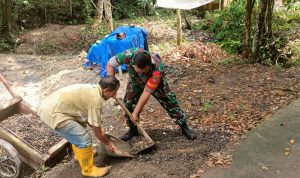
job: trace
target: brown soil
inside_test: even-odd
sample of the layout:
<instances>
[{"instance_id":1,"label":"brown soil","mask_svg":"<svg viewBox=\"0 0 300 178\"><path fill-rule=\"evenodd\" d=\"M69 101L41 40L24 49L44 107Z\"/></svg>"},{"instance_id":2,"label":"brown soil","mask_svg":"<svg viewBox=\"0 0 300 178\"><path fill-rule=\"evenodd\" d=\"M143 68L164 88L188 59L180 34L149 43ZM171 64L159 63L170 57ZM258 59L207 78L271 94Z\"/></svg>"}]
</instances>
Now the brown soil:
<instances>
[{"instance_id":1,"label":"brown soil","mask_svg":"<svg viewBox=\"0 0 300 178\"><path fill-rule=\"evenodd\" d=\"M189 141L184 138L178 126L174 124L164 110L155 99L151 98L141 115L141 123L149 135L156 143L155 147L141 153L130 159L110 157L101 154L101 149L95 160L96 166L112 165L112 171L105 177L189 177L207 166L220 165L221 153L228 143L236 143L244 133L255 127L269 116L300 96L300 67L295 67L287 69L281 68L273 68L257 64L230 64L223 59L224 55L215 45L205 45L206 37L201 38L198 34L194 34L193 40L201 39L192 44L194 50L190 50L190 44L177 49L171 43L163 47L168 53L164 54L162 51L158 51L167 67L167 75L171 88L176 94L180 105L189 117L189 125L194 128L198 136L197 140ZM40 99L57 89L73 83L97 82L98 78L93 72L80 69L80 61L74 56L40 56L0 55L0 69L12 83L15 90L31 104L38 105ZM115 113L116 107L111 99L103 108L103 127L107 133L119 137L127 131L124 121L124 111L119 111ZM43 176L44 178L81 177L79 165L75 160L66 163L62 163L53 168ZM149 44L161 41L167 41L176 39L174 30L167 32L160 25L156 28L154 23L153 30L149 32ZM126 80L124 76L118 96L123 97L126 84ZM0 103L4 101L5 96L1 95ZM1 93L6 90L0 85ZM95 144L100 142L94 138ZM221 62L217 65L216 61Z\"/></svg>"},{"instance_id":2,"label":"brown soil","mask_svg":"<svg viewBox=\"0 0 300 178\"><path fill-rule=\"evenodd\" d=\"M209 156L209 153L219 151L228 143L228 133L215 130L197 131L200 137L195 141L189 141L185 139L177 129L167 129L164 128L160 129L149 129L148 132L151 138L157 142L156 146L130 159L110 157L100 154L95 158L96 164L100 166L109 165L113 165L111 172L105 177L123 177L125 178L134 177L188 177L199 168L199 165L203 165ZM57 166L43 176L45 178L57 178L64 174L67 177L82 178L79 174L80 170L78 163L71 162L67 164Z\"/></svg>"},{"instance_id":3,"label":"brown soil","mask_svg":"<svg viewBox=\"0 0 300 178\"><path fill-rule=\"evenodd\" d=\"M168 67L168 76L171 87L176 94L180 105L190 118L189 122L195 129L199 138L194 142L186 140L182 135L179 129L171 120L156 100L150 99L141 116L141 123L149 135L157 143L154 148L138 155L132 159L117 158L104 156L100 153L95 159L97 165L113 165L111 172L107 177L187 177L205 167L213 152L221 152L228 142L237 141L242 133L254 127L265 118L290 102L299 96L300 87L299 68L277 69L259 65L217 65L213 63L203 63L198 60L178 60L174 62L163 56ZM6 69L0 68L10 81L14 83L14 88L19 88L20 93L25 90L28 98L36 97L41 98L47 93L51 93L53 90L71 83L82 82L94 74L90 72L78 70L79 64L70 57L63 60L59 57L49 57L43 64L43 68L38 67L41 62L35 62L35 58L27 56L25 61L23 56L11 56L10 64L7 57L2 59L0 63L6 65ZM115 106L112 101L104 106L103 117L103 127L107 133L114 135L118 137L124 134L127 130L123 120L124 111L115 112ZM62 176L69 177L81 177L78 163L73 161L60 164L46 173L45 178L58 178ZM121 80L120 98L124 93L126 79ZM22 73L28 70L26 64L31 64L31 75ZM31 89L34 85L43 86L37 91ZM73 71L56 75L66 69ZM89 81L97 82L95 78ZM33 77L36 73L40 77ZM54 70L43 70L45 68ZM95 143L100 142L94 139ZM19 70L14 70L17 66Z\"/></svg>"},{"instance_id":4,"label":"brown soil","mask_svg":"<svg viewBox=\"0 0 300 178\"><path fill-rule=\"evenodd\" d=\"M78 45L82 42L80 41L86 39L81 39L80 32L86 27L83 25L78 25L70 26L53 24L49 24L44 27L33 30L28 32L24 34L18 38L18 46L16 46L15 52L21 54L56 54L69 53L73 51L78 48ZM97 36L91 41L93 42L97 40Z\"/></svg>"},{"instance_id":5,"label":"brown soil","mask_svg":"<svg viewBox=\"0 0 300 178\"><path fill-rule=\"evenodd\" d=\"M63 139L62 138L56 134L49 128L39 119L31 115L19 114L21 115L14 115L1 122L1 125L10 132L18 138L19 138L30 146L34 148L39 152L43 154L47 154L47 151L53 146Z\"/></svg>"},{"instance_id":6,"label":"brown soil","mask_svg":"<svg viewBox=\"0 0 300 178\"><path fill-rule=\"evenodd\" d=\"M136 137L135 137L129 141L131 148L130 152L133 156L134 155L153 146L155 144L152 142L150 142L141 135Z\"/></svg>"}]
</instances>

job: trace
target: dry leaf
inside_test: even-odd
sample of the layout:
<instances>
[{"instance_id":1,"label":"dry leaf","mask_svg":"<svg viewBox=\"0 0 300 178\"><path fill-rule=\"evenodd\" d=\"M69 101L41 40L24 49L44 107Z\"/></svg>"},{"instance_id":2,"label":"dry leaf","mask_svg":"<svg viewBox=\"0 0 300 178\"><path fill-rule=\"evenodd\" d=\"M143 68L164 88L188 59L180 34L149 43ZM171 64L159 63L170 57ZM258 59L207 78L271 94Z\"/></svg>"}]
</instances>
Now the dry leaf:
<instances>
[{"instance_id":1,"label":"dry leaf","mask_svg":"<svg viewBox=\"0 0 300 178\"><path fill-rule=\"evenodd\" d=\"M284 149L285 152L289 152L290 151L290 147L289 149L288 147Z\"/></svg>"},{"instance_id":2,"label":"dry leaf","mask_svg":"<svg viewBox=\"0 0 300 178\"><path fill-rule=\"evenodd\" d=\"M288 151L287 151L283 153L285 154L283 155L287 156L291 153Z\"/></svg>"},{"instance_id":3,"label":"dry leaf","mask_svg":"<svg viewBox=\"0 0 300 178\"><path fill-rule=\"evenodd\" d=\"M214 163L212 161L208 161L207 164L208 167L214 167Z\"/></svg>"},{"instance_id":4,"label":"dry leaf","mask_svg":"<svg viewBox=\"0 0 300 178\"><path fill-rule=\"evenodd\" d=\"M261 169L264 171L266 171L270 169L266 166L261 166Z\"/></svg>"},{"instance_id":5,"label":"dry leaf","mask_svg":"<svg viewBox=\"0 0 300 178\"><path fill-rule=\"evenodd\" d=\"M292 144L294 144L296 142L295 139L291 139L290 142Z\"/></svg>"},{"instance_id":6,"label":"dry leaf","mask_svg":"<svg viewBox=\"0 0 300 178\"><path fill-rule=\"evenodd\" d=\"M205 172L203 169L199 169L197 172L197 174L201 174Z\"/></svg>"},{"instance_id":7,"label":"dry leaf","mask_svg":"<svg viewBox=\"0 0 300 178\"><path fill-rule=\"evenodd\" d=\"M221 165L224 164L224 161L222 160L218 160L213 164L217 165Z\"/></svg>"}]
</instances>

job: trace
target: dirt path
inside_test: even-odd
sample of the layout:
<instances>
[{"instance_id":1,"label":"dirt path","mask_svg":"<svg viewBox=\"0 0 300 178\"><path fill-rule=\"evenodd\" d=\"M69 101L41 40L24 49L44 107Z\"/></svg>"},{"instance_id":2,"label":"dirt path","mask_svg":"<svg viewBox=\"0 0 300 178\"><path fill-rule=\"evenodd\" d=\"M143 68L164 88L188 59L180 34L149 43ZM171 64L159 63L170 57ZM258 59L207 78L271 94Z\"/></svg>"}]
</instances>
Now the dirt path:
<instances>
[{"instance_id":1,"label":"dirt path","mask_svg":"<svg viewBox=\"0 0 300 178\"><path fill-rule=\"evenodd\" d=\"M18 55L0 54L0 72L4 74L7 78L16 93L20 95L27 101L34 106L37 106L42 98L48 95L54 91L64 86L75 83L97 82L97 75L90 71L82 70L80 62L75 55L49 56ZM1 93L1 97L0 106L6 105L11 97L7 91L1 83L0 88Z\"/></svg>"},{"instance_id":2,"label":"dirt path","mask_svg":"<svg viewBox=\"0 0 300 178\"><path fill-rule=\"evenodd\" d=\"M151 136L157 143L155 148L144 154L139 155L132 159L121 159L106 157L100 154L96 159L96 162L101 165L112 165L113 169L110 177L169 177L187 177L191 174L208 159L209 153L219 151L225 146L228 141L228 133L215 130L197 131L201 136L197 141L191 142L186 140L180 132L177 126L172 123L166 114L162 114L159 121L148 118L147 113L156 108L159 104L152 98L142 117L142 123ZM11 83L15 91L31 104L37 106L42 98L58 88L74 83L84 83L85 81L96 82L97 78L93 72L81 70L79 61L77 61L76 56L61 56L45 57L21 55L1 55L1 66L0 70L7 78ZM115 107L111 100L105 107L103 113L104 121L103 125L107 132L117 136L123 134L126 130L126 125L117 120L112 113ZM61 177L61 175L68 175L68 177L80 177L78 164L71 161L69 163L57 166L47 173L44 177ZM10 98L10 97L1 84L1 103L5 104ZM122 88L119 93L119 97L124 94L125 83L126 79L122 79ZM99 142L94 139L95 143Z\"/></svg>"},{"instance_id":3,"label":"dirt path","mask_svg":"<svg viewBox=\"0 0 300 178\"><path fill-rule=\"evenodd\" d=\"M155 148L145 153L138 155L132 159L124 159L108 157L100 154L95 158L97 165L113 165L112 172L106 177L188 177L202 169L208 164L215 165L218 160L211 160L214 155L226 147L227 143L236 141L245 130L250 129L260 122L266 117L299 96L299 68L284 69L278 70L259 65L241 65L221 66L204 63L194 63L186 69L186 63L178 62L175 66L170 62L166 61L169 66L168 73L171 86L176 93L181 105L191 119L190 122L198 133L198 139L193 142L187 141L181 134L179 129L170 119L158 103L152 97L141 117L141 122L146 130L157 144ZM41 61L44 57L36 56L1 55L1 71L13 85L15 90L30 103L37 106L41 98L59 88L73 83L96 82L97 78L93 72L82 70L76 56L53 56ZM112 100L105 107L103 115L104 119L103 126L108 133L119 136L126 131L125 123L119 121L123 115L122 111L119 117L113 114L115 106ZM45 178L57 178L63 175L70 177L79 177L79 164L72 161L58 165L45 174ZM10 98L4 94L4 89L1 84L1 103ZM124 95L125 82L124 78L119 96ZM210 104L205 103L209 100Z\"/></svg>"}]
</instances>

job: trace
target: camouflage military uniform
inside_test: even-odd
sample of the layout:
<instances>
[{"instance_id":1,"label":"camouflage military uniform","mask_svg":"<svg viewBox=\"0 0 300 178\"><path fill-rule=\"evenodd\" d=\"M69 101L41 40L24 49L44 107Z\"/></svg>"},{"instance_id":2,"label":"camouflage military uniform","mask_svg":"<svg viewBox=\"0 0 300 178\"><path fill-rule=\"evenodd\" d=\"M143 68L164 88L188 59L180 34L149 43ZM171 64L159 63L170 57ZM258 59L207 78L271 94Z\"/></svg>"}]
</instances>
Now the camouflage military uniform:
<instances>
[{"instance_id":1,"label":"camouflage military uniform","mask_svg":"<svg viewBox=\"0 0 300 178\"><path fill-rule=\"evenodd\" d=\"M168 82L167 82L164 70L164 66L160 59L158 55L155 55L150 53L152 61L151 67L150 71L146 74L139 74L135 71L133 67L134 63L134 56L139 52L146 51L140 48L132 48L116 55L116 61L120 64L127 64L128 66L129 79L128 82L126 92L124 99L125 104L127 108L130 112L133 112L136 105L140 97L143 92L144 88L150 92L154 98L156 98L161 105L165 109L176 124L180 125L186 122L186 116L179 106L176 97L175 93L171 92L169 86ZM126 115L127 121L129 128L134 126L130 119L128 115Z\"/></svg>"}]
</instances>

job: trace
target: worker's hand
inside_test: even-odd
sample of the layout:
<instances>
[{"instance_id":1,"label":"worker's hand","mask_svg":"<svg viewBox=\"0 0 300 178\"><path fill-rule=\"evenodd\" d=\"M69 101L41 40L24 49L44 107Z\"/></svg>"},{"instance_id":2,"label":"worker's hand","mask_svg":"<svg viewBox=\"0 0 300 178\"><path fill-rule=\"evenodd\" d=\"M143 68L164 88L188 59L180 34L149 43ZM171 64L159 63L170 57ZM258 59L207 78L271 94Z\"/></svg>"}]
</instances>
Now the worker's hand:
<instances>
[{"instance_id":1,"label":"worker's hand","mask_svg":"<svg viewBox=\"0 0 300 178\"><path fill-rule=\"evenodd\" d=\"M112 144L114 143L110 142L106 145L105 144L106 150L113 152L116 152L116 147Z\"/></svg>"},{"instance_id":2,"label":"worker's hand","mask_svg":"<svg viewBox=\"0 0 300 178\"><path fill-rule=\"evenodd\" d=\"M137 114L134 112L133 111L131 119L134 124L136 124L139 120L138 114Z\"/></svg>"}]
</instances>

